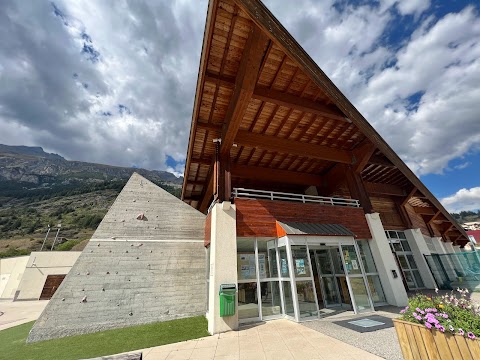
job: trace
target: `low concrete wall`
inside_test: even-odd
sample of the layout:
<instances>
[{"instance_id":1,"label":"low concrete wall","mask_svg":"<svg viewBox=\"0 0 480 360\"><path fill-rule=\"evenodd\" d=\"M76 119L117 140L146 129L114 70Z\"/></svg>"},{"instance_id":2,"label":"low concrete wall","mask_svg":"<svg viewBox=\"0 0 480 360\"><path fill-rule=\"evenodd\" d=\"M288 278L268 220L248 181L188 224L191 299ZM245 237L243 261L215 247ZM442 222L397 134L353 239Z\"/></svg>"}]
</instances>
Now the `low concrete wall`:
<instances>
[{"instance_id":1,"label":"low concrete wall","mask_svg":"<svg viewBox=\"0 0 480 360\"><path fill-rule=\"evenodd\" d=\"M17 290L18 294L16 300L38 300L40 296L47 277L49 275L59 275L68 274L70 270L82 252L64 252L52 251L50 252L32 252L28 261L23 275Z\"/></svg>"},{"instance_id":2,"label":"low concrete wall","mask_svg":"<svg viewBox=\"0 0 480 360\"><path fill-rule=\"evenodd\" d=\"M21 257L8 258L0 260L0 300L13 300L16 292L19 285L29 259L29 256L19 256Z\"/></svg>"}]
</instances>

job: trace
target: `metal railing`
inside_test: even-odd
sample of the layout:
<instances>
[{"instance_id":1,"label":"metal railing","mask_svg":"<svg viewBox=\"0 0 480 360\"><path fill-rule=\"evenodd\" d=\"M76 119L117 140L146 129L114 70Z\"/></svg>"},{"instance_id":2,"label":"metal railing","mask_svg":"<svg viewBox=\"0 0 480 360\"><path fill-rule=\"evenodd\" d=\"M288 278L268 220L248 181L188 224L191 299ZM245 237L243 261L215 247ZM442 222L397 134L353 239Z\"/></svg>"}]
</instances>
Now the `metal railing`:
<instances>
[{"instance_id":1,"label":"metal railing","mask_svg":"<svg viewBox=\"0 0 480 360\"><path fill-rule=\"evenodd\" d=\"M267 199L272 200L290 201L306 203L318 203L324 205L356 207L360 207L359 201L355 199L350 199L331 197L316 196L301 194L278 192L241 188L233 188L233 197L238 198Z\"/></svg>"}]
</instances>

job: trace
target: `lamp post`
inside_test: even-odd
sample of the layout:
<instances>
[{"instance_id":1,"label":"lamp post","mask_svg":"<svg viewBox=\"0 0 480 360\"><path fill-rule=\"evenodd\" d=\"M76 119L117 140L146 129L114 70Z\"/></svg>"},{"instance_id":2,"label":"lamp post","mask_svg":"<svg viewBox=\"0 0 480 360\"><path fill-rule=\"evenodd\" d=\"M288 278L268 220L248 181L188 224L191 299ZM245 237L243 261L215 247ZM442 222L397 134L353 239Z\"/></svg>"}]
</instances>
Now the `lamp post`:
<instances>
[{"instance_id":1,"label":"lamp post","mask_svg":"<svg viewBox=\"0 0 480 360\"><path fill-rule=\"evenodd\" d=\"M58 237L61 226L61 223L60 223L56 226L58 227L56 235L53 243L51 248L51 252L53 250L55 243Z\"/></svg>"},{"instance_id":2,"label":"lamp post","mask_svg":"<svg viewBox=\"0 0 480 360\"><path fill-rule=\"evenodd\" d=\"M48 237L49 233L51 229L50 224L48 224L48 229L45 237L41 247L40 251L42 251Z\"/></svg>"}]
</instances>

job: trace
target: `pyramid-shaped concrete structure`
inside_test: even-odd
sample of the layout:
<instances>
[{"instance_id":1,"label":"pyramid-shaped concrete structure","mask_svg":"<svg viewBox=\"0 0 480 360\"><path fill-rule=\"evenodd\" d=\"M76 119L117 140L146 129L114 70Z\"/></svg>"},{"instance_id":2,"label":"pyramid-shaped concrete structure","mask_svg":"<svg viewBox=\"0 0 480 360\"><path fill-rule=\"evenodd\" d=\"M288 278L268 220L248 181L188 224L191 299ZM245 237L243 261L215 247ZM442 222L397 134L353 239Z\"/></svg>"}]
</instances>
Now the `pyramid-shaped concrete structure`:
<instances>
[{"instance_id":1,"label":"pyramid-shaped concrete structure","mask_svg":"<svg viewBox=\"0 0 480 360\"><path fill-rule=\"evenodd\" d=\"M206 314L205 251L203 244L205 216L135 172L129 180L105 216L79 258L32 329L28 339L29 342L99 331L108 329Z\"/></svg>"}]
</instances>

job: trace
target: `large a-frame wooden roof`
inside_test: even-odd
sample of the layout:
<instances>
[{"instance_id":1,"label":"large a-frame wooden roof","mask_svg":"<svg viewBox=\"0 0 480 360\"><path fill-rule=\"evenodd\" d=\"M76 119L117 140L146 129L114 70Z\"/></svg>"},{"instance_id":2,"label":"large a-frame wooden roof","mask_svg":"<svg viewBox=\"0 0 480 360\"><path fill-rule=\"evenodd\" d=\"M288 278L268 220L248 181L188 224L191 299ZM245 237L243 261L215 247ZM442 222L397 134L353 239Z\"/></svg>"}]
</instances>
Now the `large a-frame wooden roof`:
<instances>
[{"instance_id":1,"label":"large a-frame wooden roof","mask_svg":"<svg viewBox=\"0 0 480 360\"><path fill-rule=\"evenodd\" d=\"M436 224L443 236L463 245L467 240L466 234L439 202L316 64L264 5L258 0L210 0L208 11L194 106L182 195L182 200L204 212L212 199L215 146L214 139L221 139L220 154L230 154L232 186L298 192L303 192L307 186L316 185L322 195L338 194L347 167L354 168L361 176L369 193L380 192L403 197L402 204L408 204L430 224Z\"/></svg>"}]
</instances>

